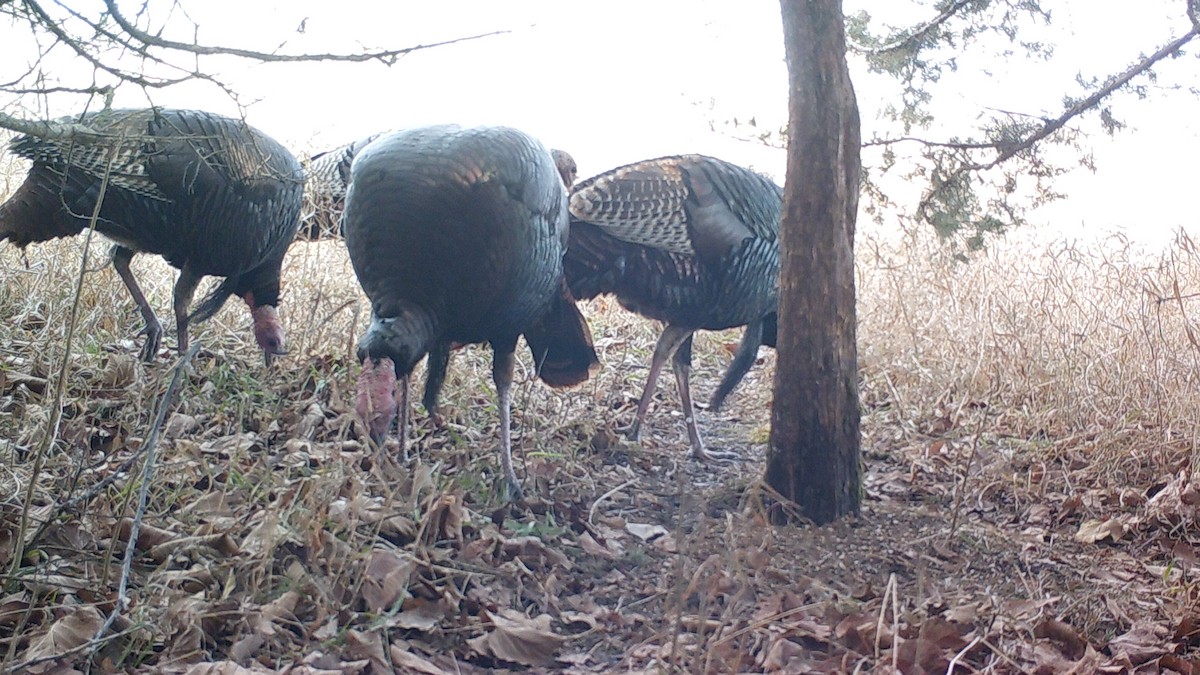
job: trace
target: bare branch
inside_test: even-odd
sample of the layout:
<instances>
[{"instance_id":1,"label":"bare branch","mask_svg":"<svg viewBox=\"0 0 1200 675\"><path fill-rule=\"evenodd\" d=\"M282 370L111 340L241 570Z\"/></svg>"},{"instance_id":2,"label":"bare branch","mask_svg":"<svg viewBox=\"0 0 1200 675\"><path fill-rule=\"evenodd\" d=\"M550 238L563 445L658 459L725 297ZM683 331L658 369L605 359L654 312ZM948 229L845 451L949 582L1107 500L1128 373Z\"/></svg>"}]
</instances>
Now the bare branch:
<instances>
[{"instance_id":1,"label":"bare branch","mask_svg":"<svg viewBox=\"0 0 1200 675\"><path fill-rule=\"evenodd\" d=\"M167 389L159 401L151 431L146 442L147 446L135 513L129 529L128 538L121 569L116 600L113 604L113 610L93 637L94 648L98 649L103 643L103 639L125 609L129 606L128 586L142 521L146 511L149 490L156 467L157 457L156 453L160 433L173 398L191 361L201 348L198 341L193 343L188 351L182 355L173 367L172 377Z\"/></svg>"},{"instance_id":2,"label":"bare branch","mask_svg":"<svg viewBox=\"0 0 1200 675\"><path fill-rule=\"evenodd\" d=\"M948 21L973 0L957 0L952 3L940 14L925 24L917 27L899 38L887 44L869 48L857 45L851 45L851 50L868 56L876 56L888 53L907 49L915 43L921 42L927 35Z\"/></svg>"},{"instance_id":3,"label":"bare branch","mask_svg":"<svg viewBox=\"0 0 1200 675\"><path fill-rule=\"evenodd\" d=\"M85 144L96 143L111 137L99 133L83 124L40 120L32 121L14 117L0 110L0 127L17 133L31 135L49 139L69 141Z\"/></svg>"},{"instance_id":4,"label":"bare branch","mask_svg":"<svg viewBox=\"0 0 1200 675\"><path fill-rule=\"evenodd\" d=\"M927 147L957 150L978 150L995 149L998 145L994 142L964 142L932 141L918 137L910 136L903 136L892 138L874 139L863 143L863 147L875 147L888 146L906 142L914 142Z\"/></svg>"},{"instance_id":5,"label":"bare branch","mask_svg":"<svg viewBox=\"0 0 1200 675\"><path fill-rule=\"evenodd\" d=\"M1126 85L1134 78L1152 69L1155 64L1172 55L1194 38L1200 35L1200 25L1193 20L1193 26L1187 33L1164 46L1153 54L1136 63L1122 73L1114 77L1091 95L1077 102L1056 119L1048 121L1037 131L1018 143L1001 147L997 144L997 149L1001 151L993 161L968 167L973 170L984 170L993 168L1017 154L1026 150L1063 127L1072 120L1095 107L1099 102Z\"/></svg>"},{"instance_id":6,"label":"bare branch","mask_svg":"<svg viewBox=\"0 0 1200 675\"><path fill-rule=\"evenodd\" d=\"M187 77L171 80L164 79L156 80L150 80L131 72L119 70L108 65L90 53L71 36L34 0L23 0L34 14L40 25L57 37L59 41L71 48L76 54L90 63L97 69L110 74L124 81L136 84L148 88L165 87L185 81L191 78Z\"/></svg>"},{"instance_id":7,"label":"bare branch","mask_svg":"<svg viewBox=\"0 0 1200 675\"><path fill-rule=\"evenodd\" d=\"M399 58L412 52L510 33L506 30L496 31L394 50L371 51L358 54L280 54L229 47L218 47L168 40L146 32L136 26L120 13L114 0L105 0L105 4L110 14L120 27L131 36L147 45L200 55L220 55L233 56L267 62L324 61L363 62L377 60L388 65L394 64Z\"/></svg>"}]
</instances>

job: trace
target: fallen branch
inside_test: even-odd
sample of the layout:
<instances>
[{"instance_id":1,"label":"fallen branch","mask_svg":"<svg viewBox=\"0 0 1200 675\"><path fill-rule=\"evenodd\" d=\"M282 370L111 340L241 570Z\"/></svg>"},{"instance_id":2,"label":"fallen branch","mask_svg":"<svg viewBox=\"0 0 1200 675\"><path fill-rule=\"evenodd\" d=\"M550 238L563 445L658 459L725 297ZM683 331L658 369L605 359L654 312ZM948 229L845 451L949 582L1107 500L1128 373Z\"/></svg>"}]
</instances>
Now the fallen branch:
<instances>
[{"instance_id":1,"label":"fallen branch","mask_svg":"<svg viewBox=\"0 0 1200 675\"><path fill-rule=\"evenodd\" d=\"M185 370L201 347L199 341L194 341L189 349L172 368L173 374L169 386L160 399L153 424L145 445L145 457L136 510L130 530L122 566L117 595L113 610L91 641L93 648L88 651L92 653L106 641L104 635L112 626L129 603L128 584L137 542L147 504L149 488L156 464L156 452L159 438L173 397L180 384Z\"/></svg>"}]
</instances>

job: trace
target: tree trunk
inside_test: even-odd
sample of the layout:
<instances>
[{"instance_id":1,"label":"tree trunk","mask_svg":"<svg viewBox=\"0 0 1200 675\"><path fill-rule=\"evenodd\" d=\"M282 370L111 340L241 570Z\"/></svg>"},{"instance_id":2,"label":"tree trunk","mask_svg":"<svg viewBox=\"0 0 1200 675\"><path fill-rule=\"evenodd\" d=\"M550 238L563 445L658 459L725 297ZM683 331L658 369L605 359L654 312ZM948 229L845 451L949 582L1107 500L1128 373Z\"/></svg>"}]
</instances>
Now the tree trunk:
<instances>
[{"instance_id":1,"label":"tree trunk","mask_svg":"<svg viewBox=\"0 0 1200 675\"><path fill-rule=\"evenodd\" d=\"M790 81L788 162L781 228L782 251L778 342L770 446L765 480L774 490L799 505L799 515L821 524L858 510L861 501L853 243L861 173L859 116L847 65L841 0L781 0L785 45ZM773 511L775 522L790 521L790 508Z\"/></svg>"}]
</instances>

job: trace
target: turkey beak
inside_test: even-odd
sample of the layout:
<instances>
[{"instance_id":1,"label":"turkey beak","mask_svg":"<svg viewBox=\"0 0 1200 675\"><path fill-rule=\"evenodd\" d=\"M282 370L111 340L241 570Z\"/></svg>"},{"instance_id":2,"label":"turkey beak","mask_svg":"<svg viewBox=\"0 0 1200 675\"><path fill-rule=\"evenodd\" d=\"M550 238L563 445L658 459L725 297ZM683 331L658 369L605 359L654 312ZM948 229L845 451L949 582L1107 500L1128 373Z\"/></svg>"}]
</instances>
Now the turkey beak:
<instances>
[{"instance_id":1,"label":"turkey beak","mask_svg":"<svg viewBox=\"0 0 1200 675\"><path fill-rule=\"evenodd\" d=\"M286 350L281 350L274 352L264 352L264 358L265 364L268 368L272 366L275 360L275 356L285 356L290 353Z\"/></svg>"}]
</instances>

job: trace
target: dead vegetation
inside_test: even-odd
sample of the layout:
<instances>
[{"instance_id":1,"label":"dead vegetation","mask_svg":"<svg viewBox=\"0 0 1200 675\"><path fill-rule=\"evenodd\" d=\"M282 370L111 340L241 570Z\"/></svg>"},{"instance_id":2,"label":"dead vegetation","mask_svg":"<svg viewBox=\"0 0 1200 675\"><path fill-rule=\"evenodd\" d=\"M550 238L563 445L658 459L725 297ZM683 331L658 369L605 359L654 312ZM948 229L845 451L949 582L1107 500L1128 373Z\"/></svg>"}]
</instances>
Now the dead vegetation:
<instances>
[{"instance_id":1,"label":"dead vegetation","mask_svg":"<svg viewBox=\"0 0 1200 675\"><path fill-rule=\"evenodd\" d=\"M178 356L172 347L149 367L136 362L137 314L96 240L80 294L73 342L66 346L83 238L17 250L0 246L0 557L0 655L9 671L237 673L570 671L575 672L1197 672L1197 492L1194 487L1198 372L1190 293L1200 286L1200 257L1183 236L1165 254L1145 254L1126 242L1002 242L969 265L944 261L934 242L863 235L857 247L866 506L862 515L826 528L775 529L764 524L758 504L774 356L768 349L721 414L700 414L706 438L747 458L730 466L701 466L690 460L672 383L663 383L640 444L625 442L656 328L602 300L586 305L604 366L594 381L561 393L540 386L523 357L514 408L514 443L528 501L506 507L497 492L496 419L488 350L471 347L455 354L443 398L448 427L436 432L418 411L415 462L369 448L353 415L354 345L368 312L340 242L297 243L286 265L283 315L292 355L265 371L242 306L234 303L196 332L202 348L186 369L153 449L154 417ZM695 384L705 401L739 336L735 331L697 336ZM165 316L173 274L160 260L134 261L150 300Z\"/></svg>"}]
</instances>

